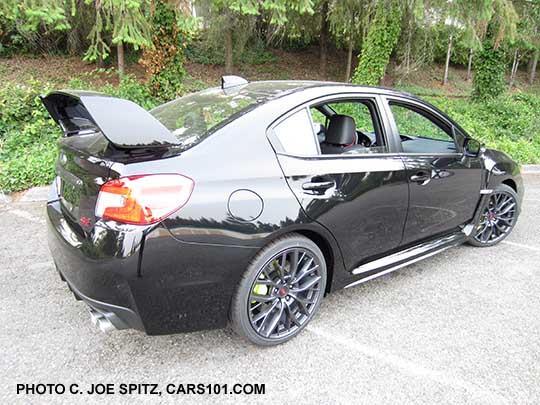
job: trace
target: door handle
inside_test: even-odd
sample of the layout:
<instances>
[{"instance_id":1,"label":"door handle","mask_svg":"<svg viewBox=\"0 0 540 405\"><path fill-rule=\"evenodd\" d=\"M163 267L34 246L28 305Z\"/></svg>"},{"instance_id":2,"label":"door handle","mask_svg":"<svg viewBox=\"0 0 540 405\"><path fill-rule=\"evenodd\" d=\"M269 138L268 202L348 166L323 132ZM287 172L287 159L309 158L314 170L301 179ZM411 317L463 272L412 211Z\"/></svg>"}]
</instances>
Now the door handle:
<instances>
[{"instance_id":1,"label":"door handle","mask_svg":"<svg viewBox=\"0 0 540 405\"><path fill-rule=\"evenodd\" d=\"M305 183L302 185L302 189L306 191L313 191L322 192L335 186L336 185L335 181L315 181L313 182L309 182Z\"/></svg>"},{"instance_id":2,"label":"door handle","mask_svg":"<svg viewBox=\"0 0 540 405\"><path fill-rule=\"evenodd\" d=\"M423 172L423 171L415 174L410 177L410 181L418 183L421 185L426 185L431 179L431 173Z\"/></svg>"}]
</instances>

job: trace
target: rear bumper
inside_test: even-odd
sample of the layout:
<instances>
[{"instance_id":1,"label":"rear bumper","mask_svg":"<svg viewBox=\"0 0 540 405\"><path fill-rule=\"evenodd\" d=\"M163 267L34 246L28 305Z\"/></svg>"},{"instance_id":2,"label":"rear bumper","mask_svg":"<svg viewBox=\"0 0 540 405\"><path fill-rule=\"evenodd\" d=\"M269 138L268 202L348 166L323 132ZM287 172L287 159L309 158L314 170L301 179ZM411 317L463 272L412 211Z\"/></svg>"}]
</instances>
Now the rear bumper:
<instances>
[{"instance_id":1,"label":"rear bumper","mask_svg":"<svg viewBox=\"0 0 540 405\"><path fill-rule=\"evenodd\" d=\"M138 236L134 234L127 238L120 231L97 227L91 234L86 235L72 225L62 212L58 200L47 204L48 244L58 272L78 300L85 302L92 310L105 315L117 329L131 328L143 331L145 330L129 286L129 279L137 276L137 269L139 254L138 246L132 245L132 249L126 249L126 238L131 242L142 239L142 232Z\"/></svg>"},{"instance_id":2,"label":"rear bumper","mask_svg":"<svg viewBox=\"0 0 540 405\"><path fill-rule=\"evenodd\" d=\"M57 269L63 281L65 281L71 291L77 300L83 301L90 309L93 318L97 319L103 317L113 326L113 328L118 330L125 329L131 329L144 330L139 316L131 309L99 301L96 300L83 294L67 280L63 274Z\"/></svg>"},{"instance_id":3,"label":"rear bumper","mask_svg":"<svg viewBox=\"0 0 540 405\"><path fill-rule=\"evenodd\" d=\"M168 230L162 227L140 227L98 222L90 233L85 233L63 215L59 201L52 201L47 204L48 238L49 247L58 271L76 297L84 302L95 312L94 316L104 316L117 329L133 328L154 335L218 328L226 326L232 296L241 276L257 249L252 247L229 246L182 242L173 237Z\"/></svg>"}]
</instances>

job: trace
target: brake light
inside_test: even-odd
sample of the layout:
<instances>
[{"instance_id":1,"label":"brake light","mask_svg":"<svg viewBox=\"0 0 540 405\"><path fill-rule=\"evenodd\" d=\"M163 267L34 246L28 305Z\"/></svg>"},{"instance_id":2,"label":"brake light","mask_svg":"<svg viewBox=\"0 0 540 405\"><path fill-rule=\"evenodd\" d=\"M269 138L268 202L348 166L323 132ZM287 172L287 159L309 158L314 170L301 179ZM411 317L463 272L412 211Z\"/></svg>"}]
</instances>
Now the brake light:
<instances>
[{"instance_id":1,"label":"brake light","mask_svg":"<svg viewBox=\"0 0 540 405\"><path fill-rule=\"evenodd\" d=\"M97 217L112 220L123 223L143 225L156 223L182 207L189 201L194 185L194 180L179 174L157 174L155 175L141 175L124 177L110 181L101 186L96 206L95 213Z\"/></svg>"}]
</instances>

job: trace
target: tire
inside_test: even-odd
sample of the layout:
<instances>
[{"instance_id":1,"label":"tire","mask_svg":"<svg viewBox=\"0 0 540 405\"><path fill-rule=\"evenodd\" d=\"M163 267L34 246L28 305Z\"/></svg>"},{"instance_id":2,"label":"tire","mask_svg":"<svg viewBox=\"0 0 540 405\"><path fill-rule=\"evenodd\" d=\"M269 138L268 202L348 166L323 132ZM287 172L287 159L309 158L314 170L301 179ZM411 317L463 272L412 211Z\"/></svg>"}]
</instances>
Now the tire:
<instances>
[{"instance_id":1,"label":"tire","mask_svg":"<svg viewBox=\"0 0 540 405\"><path fill-rule=\"evenodd\" d=\"M327 270L324 255L316 244L307 238L296 233L292 233L273 241L259 252L251 262L239 283L231 304L230 316L233 329L240 335L257 345L270 346L281 344L295 337L309 322L317 311L324 295L327 278Z\"/></svg>"},{"instance_id":2,"label":"tire","mask_svg":"<svg viewBox=\"0 0 540 405\"><path fill-rule=\"evenodd\" d=\"M512 188L504 184L499 184L494 190L487 201L479 208L483 211L468 241L469 244L476 247L488 247L496 245L506 238L512 231L517 221L520 209L517 194Z\"/></svg>"}]
</instances>

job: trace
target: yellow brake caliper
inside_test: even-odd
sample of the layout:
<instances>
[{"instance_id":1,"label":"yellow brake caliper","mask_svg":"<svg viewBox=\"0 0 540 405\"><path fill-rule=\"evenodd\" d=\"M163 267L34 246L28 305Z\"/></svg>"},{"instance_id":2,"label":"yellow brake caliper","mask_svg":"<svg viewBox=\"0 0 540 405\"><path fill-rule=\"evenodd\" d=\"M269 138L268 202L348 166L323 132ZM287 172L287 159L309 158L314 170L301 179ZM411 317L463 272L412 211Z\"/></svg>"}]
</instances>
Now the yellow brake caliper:
<instances>
[{"instance_id":1,"label":"yellow brake caliper","mask_svg":"<svg viewBox=\"0 0 540 405\"><path fill-rule=\"evenodd\" d=\"M268 286L264 284L255 284L254 289L253 287L253 292L258 295L264 296L268 295L269 290L269 286ZM266 279L262 273L259 277L259 279ZM253 304L256 303L256 300L251 300L252 305Z\"/></svg>"}]
</instances>

